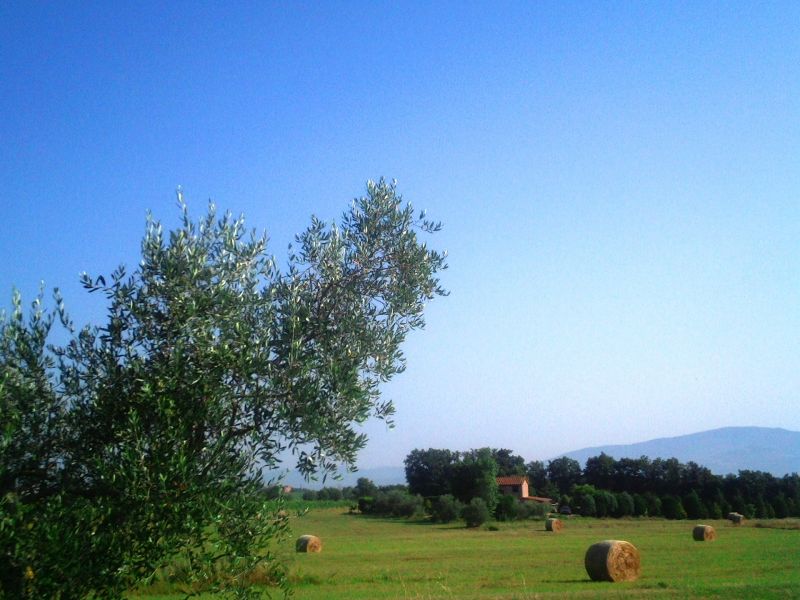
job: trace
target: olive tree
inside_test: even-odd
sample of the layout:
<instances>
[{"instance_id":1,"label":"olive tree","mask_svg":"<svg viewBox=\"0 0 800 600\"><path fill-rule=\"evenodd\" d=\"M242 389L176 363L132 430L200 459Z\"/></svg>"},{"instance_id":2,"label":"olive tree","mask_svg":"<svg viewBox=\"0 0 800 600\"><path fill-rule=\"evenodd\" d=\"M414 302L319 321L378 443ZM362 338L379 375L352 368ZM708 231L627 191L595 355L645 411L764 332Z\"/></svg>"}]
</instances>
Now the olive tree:
<instances>
[{"instance_id":1,"label":"olive tree","mask_svg":"<svg viewBox=\"0 0 800 600\"><path fill-rule=\"evenodd\" d=\"M429 249L418 236L440 228L403 202L393 184L368 182L366 196L354 201L337 226L313 218L310 227L298 236L283 269L267 251L267 238L246 229L243 218L217 214L212 204L204 218L192 218L179 192L181 225L169 232L149 216L136 270L120 267L108 277L83 275L84 288L107 298L106 322L74 332L63 346L47 342L56 324L74 329L56 292L55 309L44 310L41 295L28 312L16 294L12 312L0 321L0 597L117 598L128 588L149 580L160 567L180 559L195 582L209 582L243 596L250 595L249 580L258 567L280 584L283 580L271 543L287 530L286 517L279 504L264 502L262 473L291 452L303 474L328 473L352 466L366 439L356 426L371 417L391 420L394 406L380 397L380 386L405 368L401 346L409 331L422 327L425 302L443 293L436 274L446 267L445 255Z\"/></svg>"}]
</instances>

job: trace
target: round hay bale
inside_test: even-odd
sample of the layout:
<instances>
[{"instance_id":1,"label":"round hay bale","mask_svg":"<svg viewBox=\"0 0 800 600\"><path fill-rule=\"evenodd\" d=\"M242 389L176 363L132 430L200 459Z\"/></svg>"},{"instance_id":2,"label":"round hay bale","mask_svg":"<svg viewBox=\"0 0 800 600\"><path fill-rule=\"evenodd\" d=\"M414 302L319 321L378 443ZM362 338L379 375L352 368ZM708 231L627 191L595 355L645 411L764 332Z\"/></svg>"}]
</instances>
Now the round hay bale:
<instances>
[{"instance_id":1,"label":"round hay bale","mask_svg":"<svg viewBox=\"0 0 800 600\"><path fill-rule=\"evenodd\" d=\"M743 515L737 512L732 512L727 515L727 518L735 525L740 525L744 519Z\"/></svg>"},{"instance_id":2,"label":"round hay bale","mask_svg":"<svg viewBox=\"0 0 800 600\"><path fill-rule=\"evenodd\" d=\"M640 571L640 555L638 549L627 541L613 540L606 540L594 544L589 547L585 555L585 567L591 579L595 581L608 581L612 582L633 581L639 577Z\"/></svg>"},{"instance_id":3,"label":"round hay bale","mask_svg":"<svg viewBox=\"0 0 800 600\"><path fill-rule=\"evenodd\" d=\"M322 543L319 537L312 535L301 535L296 542L296 552L317 553L322 551Z\"/></svg>"},{"instance_id":4,"label":"round hay bale","mask_svg":"<svg viewBox=\"0 0 800 600\"><path fill-rule=\"evenodd\" d=\"M716 539L716 534L714 529L712 526L704 525L696 525L693 529L693 539L696 541L712 541Z\"/></svg>"},{"instance_id":5,"label":"round hay bale","mask_svg":"<svg viewBox=\"0 0 800 600\"><path fill-rule=\"evenodd\" d=\"M556 518L548 518L545 522L545 527L546 531L548 531L556 533L560 532L563 528L563 524L561 520Z\"/></svg>"}]
</instances>

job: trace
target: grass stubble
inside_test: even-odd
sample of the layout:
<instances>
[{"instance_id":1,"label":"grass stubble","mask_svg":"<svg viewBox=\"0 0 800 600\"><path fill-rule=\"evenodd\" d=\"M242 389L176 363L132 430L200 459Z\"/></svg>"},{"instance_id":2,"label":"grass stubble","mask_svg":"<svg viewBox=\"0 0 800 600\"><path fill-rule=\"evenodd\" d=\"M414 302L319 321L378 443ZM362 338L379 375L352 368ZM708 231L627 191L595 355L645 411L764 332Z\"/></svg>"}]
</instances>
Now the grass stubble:
<instances>
[{"instance_id":1,"label":"grass stubble","mask_svg":"<svg viewBox=\"0 0 800 600\"><path fill-rule=\"evenodd\" d=\"M521 600L570 598L800 598L800 524L797 520L759 521L736 527L725 521L703 520L718 532L714 543L696 543L691 536L695 522L654 519L568 519L559 536L545 531L541 521L498 523L495 532L485 528L467 529L461 524L432 524L422 520L382 519L349 514L344 508L314 509L291 521L294 529L315 534L324 540L325 552L318 554L297 554L290 539L282 550L297 600L364 600L380 598L486 600ZM591 582L584 568L584 556L588 546L606 539L627 540L641 553L641 575L637 581L617 583ZM131 600L175 600L183 595L166 593L162 585L149 592L145 589L130 595Z\"/></svg>"}]
</instances>

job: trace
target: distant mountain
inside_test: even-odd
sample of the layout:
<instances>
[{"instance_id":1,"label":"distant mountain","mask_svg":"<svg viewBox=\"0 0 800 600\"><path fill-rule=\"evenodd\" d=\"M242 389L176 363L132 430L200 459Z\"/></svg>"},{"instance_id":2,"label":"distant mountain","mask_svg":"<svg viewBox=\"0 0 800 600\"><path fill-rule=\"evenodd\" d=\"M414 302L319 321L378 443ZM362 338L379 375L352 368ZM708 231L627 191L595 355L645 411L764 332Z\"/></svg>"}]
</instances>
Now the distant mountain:
<instances>
[{"instance_id":1,"label":"distant mountain","mask_svg":"<svg viewBox=\"0 0 800 600\"><path fill-rule=\"evenodd\" d=\"M384 467L378 467L361 469L353 473L344 473L341 480L328 479L323 484L322 480L307 482L296 472L292 471L285 475L282 483L285 485L290 485L296 488L315 489L320 489L323 487L343 487L354 486L359 478L364 477L369 479L378 486L401 484L406 484L404 467L396 466L388 466Z\"/></svg>"},{"instance_id":2,"label":"distant mountain","mask_svg":"<svg viewBox=\"0 0 800 600\"><path fill-rule=\"evenodd\" d=\"M583 467L588 458L604 453L616 459L646 456L650 458L676 458L683 463L691 461L706 467L716 474L723 475L741 470L757 470L771 473L776 476L800 472L800 433L779 428L747 427L727 427L693 434L669 438L662 438L634 444L602 446L581 449L558 455L576 459Z\"/></svg>"}]
</instances>

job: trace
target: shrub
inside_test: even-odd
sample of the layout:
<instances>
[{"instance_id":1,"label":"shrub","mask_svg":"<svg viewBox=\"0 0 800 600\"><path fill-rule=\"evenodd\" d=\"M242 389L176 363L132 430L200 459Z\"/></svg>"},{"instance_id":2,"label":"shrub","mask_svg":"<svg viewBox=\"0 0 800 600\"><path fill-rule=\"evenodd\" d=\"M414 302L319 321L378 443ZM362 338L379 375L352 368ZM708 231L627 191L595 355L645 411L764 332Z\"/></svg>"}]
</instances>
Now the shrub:
<instances>
[{"instance_id":1,"label":"shrub","mask_svg":"<svg viewBox=\"0 0 800 600\"><path fill-rule=\"evenodd\" d=\"M446 494L435 498L431 501L431 517L433 521L443 523L448 523L457 519L461 512L463 505L450 494Z\"/></svg>"},{"instance_id":2,"label":"shrub","mask_svg":"<svg viewBox=\"0 0 800 600\"><path fill-rule=\"evenodd\" d=\"M499 521L512 521L516 519L520 511L520 502L513 496L504 494L499 496L495 511L495 518Z\"/></svg>"},{"instance_id":3,"label":"shrub","mask_svg":"<svg viewBox=\"0 0 800 600\"><path fill-rule=\"evenodd\" d=\"M630 516L635 513L634 499L629 493L623 491L623 492L615 494L616 504L616 510L612 513L614 517L620 518L618 517Z\"/></svg>"},{"instance_id":4,"label":"shrub","mask_svg":"<svg viewBox=\"0 0 800 600\"><path fill-rule=\"evenodd\" d=\"M333 500L337 501L342 499L342 490L338 488L328 487L320 489L317 495L317 500Z\"/></svg>"},{"instance_id":5,"label":"shrub","mask_svg":"<svg viewBox=\"0 0 800 600\"><path fill-rule=\"evenodd\" d=\"M395 491L388 494L393 499L392 506L392 516L403 517L410 517L422 513L424 504L422 497L417 495L411 495L406 492Z\"/></svg>"},{"instance_id":6,"label":"shrub","mask_svg":"<svg viewBox=\"0 0 800 600\"><path fill-rule=\"evenodd\" d=\"M576 495L575 500L578 506L578 511L581 516L590 517L595 516L597 512L595 501L593 495L585 494L587 495Z\"/></svg>"},{"instance_id":7,"label":"shrub","mask_svg":"<svg viewBox=\"0 0 800 600\"><path fill-rule=\"evenodd\" d=\"M466 521L466 526L471 528L473 527L477 527L488 521L490 515L489 510L485 502L482 498L473 498L470 503L463 507L461 514L462 518Z\"/></svg>"},{"instance_id":8,"label":"shrub","mask_svg":"<svg viewBox=\"0 0 800 600\"><path fill-rule=\"evenodd\" d=\"M411 495L404 491L397 490L393 490L389 492L378 492L374 498L372 505L366 513L379 516L402 517L409 517L422 512L423 506L423 501L421 497L417 495Z\"/></svg>"},{"instance_id":9,"label":"shrub","mask_svg":"<svg viewBox=\"0 0 800 600\"><path fill-rule=\"evenodd\" d=\"M596 490L594 493L594 497L596 508L596 517L604 517L613 516L617 510L617 500L613 493L605 490Z\"/></svg>"},{"instance_id":10,"label":"shrub","mask_svg":"<svg viewBox=\"0 0 800 600\"><path fill-rule=\"evenodd\" d=\"M525 502L518 505L518 509L517 519L543 519L550 511L550 505L533 502Z\"/></svg>"},{"instance_id":11,"label":"shrub","mask_svg":"<svg viewBox=\"0 0 800 600\"><path fill-rule=\"evenodd\" d=\"M372 513L373 508L374 504L374 498L370 496L365 496L358 499L358 508L360 512L364 514L368 514Z\"/></svg>"}]
</instances>

